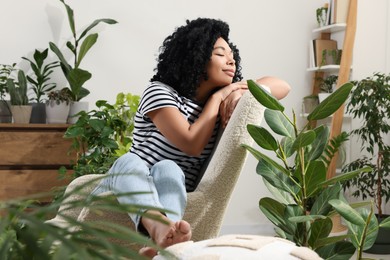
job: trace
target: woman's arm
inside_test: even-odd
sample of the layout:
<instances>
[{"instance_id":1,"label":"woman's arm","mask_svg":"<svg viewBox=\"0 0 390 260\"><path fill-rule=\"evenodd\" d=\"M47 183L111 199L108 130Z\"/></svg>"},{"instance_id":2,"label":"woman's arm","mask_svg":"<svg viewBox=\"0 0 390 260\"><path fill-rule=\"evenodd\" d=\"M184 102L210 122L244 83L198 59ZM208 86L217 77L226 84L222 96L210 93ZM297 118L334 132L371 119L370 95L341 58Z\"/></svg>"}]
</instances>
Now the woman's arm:
<instances>
[{"instance_id":1,"label":"woman's arm","mask_svg":"<svg viewBox=\"0 0 390 260\"><path fill-rule=\"evenodd\" d=\"M273 96L278 99L283 99L288 94L291 89L291 86L285 81L281 79L274 77L269 76L265 76L256 80L256 83L269 87Z\"/></svg>"},{"instance_id":2,"label":"woman's arm","mask_svg":"<svg viewBox=\"0 0 390 260\"><path fill-rule=\"evenodd\" d=\"M204 149L212 135L218 116L220 104L229 96L229 94L246 86L242 84L232 84L222 88L209 97L198 119L191 125L183 116L177 108L169 107L160 108L147 113L147 116L150 117L153 122L159 130L172 144L185 153L192 156L199 156Z\"/></svg>"}]
</instances>

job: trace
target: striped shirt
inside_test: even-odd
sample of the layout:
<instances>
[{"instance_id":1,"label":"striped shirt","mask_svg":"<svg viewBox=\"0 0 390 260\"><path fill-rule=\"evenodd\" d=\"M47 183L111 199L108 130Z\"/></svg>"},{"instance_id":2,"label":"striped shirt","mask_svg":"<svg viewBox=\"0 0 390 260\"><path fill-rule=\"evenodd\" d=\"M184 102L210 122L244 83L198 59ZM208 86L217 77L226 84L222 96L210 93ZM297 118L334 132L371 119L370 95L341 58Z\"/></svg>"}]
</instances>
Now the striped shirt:
<instances>
[{"instance_id":1,"label":"striped shirt","mask_svg":"<svg viewBox=\"0 0 390 260\"><path fill-rule=\"evenodd\" d=\"M172 107L177 108L190 124L194 123L199 117L202 111L203 107L199 105L192 100L181 96L171 87L160 82L152 82L147 88L142 95L138 109L136 114L133 135L133 143L130 152L136 154L145 161L149 168L161 160L166 159L174 161L184 172L187 191L193 191L201 178L200 171L202 165L211 153L215 143L219 124L216 124L211 138L203 151L199 157L190 156L181 151L163 136L147 115L148 112L165 107Z\"/></svg>"}]
</instances>

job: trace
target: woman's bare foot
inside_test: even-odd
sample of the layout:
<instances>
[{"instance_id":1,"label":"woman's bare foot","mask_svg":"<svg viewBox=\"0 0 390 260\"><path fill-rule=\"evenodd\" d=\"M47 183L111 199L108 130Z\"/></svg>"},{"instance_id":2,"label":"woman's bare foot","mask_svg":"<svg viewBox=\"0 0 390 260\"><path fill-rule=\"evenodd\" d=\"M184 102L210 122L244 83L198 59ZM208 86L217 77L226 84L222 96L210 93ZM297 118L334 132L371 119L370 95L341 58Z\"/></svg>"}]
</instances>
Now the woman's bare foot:
<instances>
[{"instance_id":1,"label":"woman's bare foot","mask_svg":"<svg viewBox=\"0 0 390 260\"><path fill-rule=\"evenodd\" d=\"M163 222L152 219L145 217L141 219L142 223L148 232L154 242L159 246L163 248L182 242L189 241L192 235L191 228L189 223L183 220L181 220L175 223L171 221L164 215L159 212L149 211L148 214L153 214L160 218ZM138 252L142 255L150 257L156 256L157 252L155 249L149 247L144 247Z\"/></svg>"}]
</instances>

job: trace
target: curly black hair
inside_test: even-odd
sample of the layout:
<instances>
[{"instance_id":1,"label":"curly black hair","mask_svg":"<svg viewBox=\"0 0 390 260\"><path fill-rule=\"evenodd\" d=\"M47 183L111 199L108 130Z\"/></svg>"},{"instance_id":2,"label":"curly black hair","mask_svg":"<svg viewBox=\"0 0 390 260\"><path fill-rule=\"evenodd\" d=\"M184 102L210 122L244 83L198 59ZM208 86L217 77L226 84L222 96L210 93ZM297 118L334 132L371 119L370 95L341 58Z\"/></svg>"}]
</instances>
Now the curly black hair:
<instances>
[{"instance_id":1,"label":"curly black hair","mask_svg":"<svg viewBox=\"0 0 390 260\"><path fill-rule=\"evenodd\" d=\"M158 64L155 70L156 74L151 79L151 81L160 81L172 87L181 95L190 99L194 99L198 85L202 79L207 79L206 66L211 57L214 45L218 38L222 37L229 45L233 52L236 66L236 71L232 81L235 82L242 80L239 52L235 45L229 42L229 25L220 20L205 18L198 18L191 21L187 20L186 25L179 27L169 36L165 39L160 49L160 53L157 60Z\"/></svg>"}]
</instances>

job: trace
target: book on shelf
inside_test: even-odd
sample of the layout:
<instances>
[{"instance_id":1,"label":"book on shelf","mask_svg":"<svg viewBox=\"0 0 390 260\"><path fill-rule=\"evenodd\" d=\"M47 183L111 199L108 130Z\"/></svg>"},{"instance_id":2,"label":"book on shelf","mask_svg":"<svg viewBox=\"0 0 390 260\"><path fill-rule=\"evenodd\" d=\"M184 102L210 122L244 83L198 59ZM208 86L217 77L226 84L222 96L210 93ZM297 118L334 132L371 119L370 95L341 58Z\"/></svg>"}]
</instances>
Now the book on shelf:
<instances>
[{"instance_id":1,"label":"book on shelf","mask_svg":"<svg viewBox=\"0 0 390 260\"><path fill-rule=\"evenodd\" d=\"M312 52L313 56L309 55L311 62L309 63L312 63L313 58L311 57L314 57L314 64L317 68L318 67L331 64L333 63L327 61L329 60L323 57L324 50L330 51L331 50L337 50L337 41L329 39L315 39L313 40L312 41L312 46L310 46L310 50L312 50Z\"/></svg>"},{"instance_id":2,"label":"book on shelf","mask_svg":"<svg viewBox=\"0 0 390 260\"><path fill-rule=\"evenodd\" d=\"M331 0L330 7L330 24L345 23L347 22L348 13L349 9L349 4L350 0Z\"/></svg>"}]
</instances>

